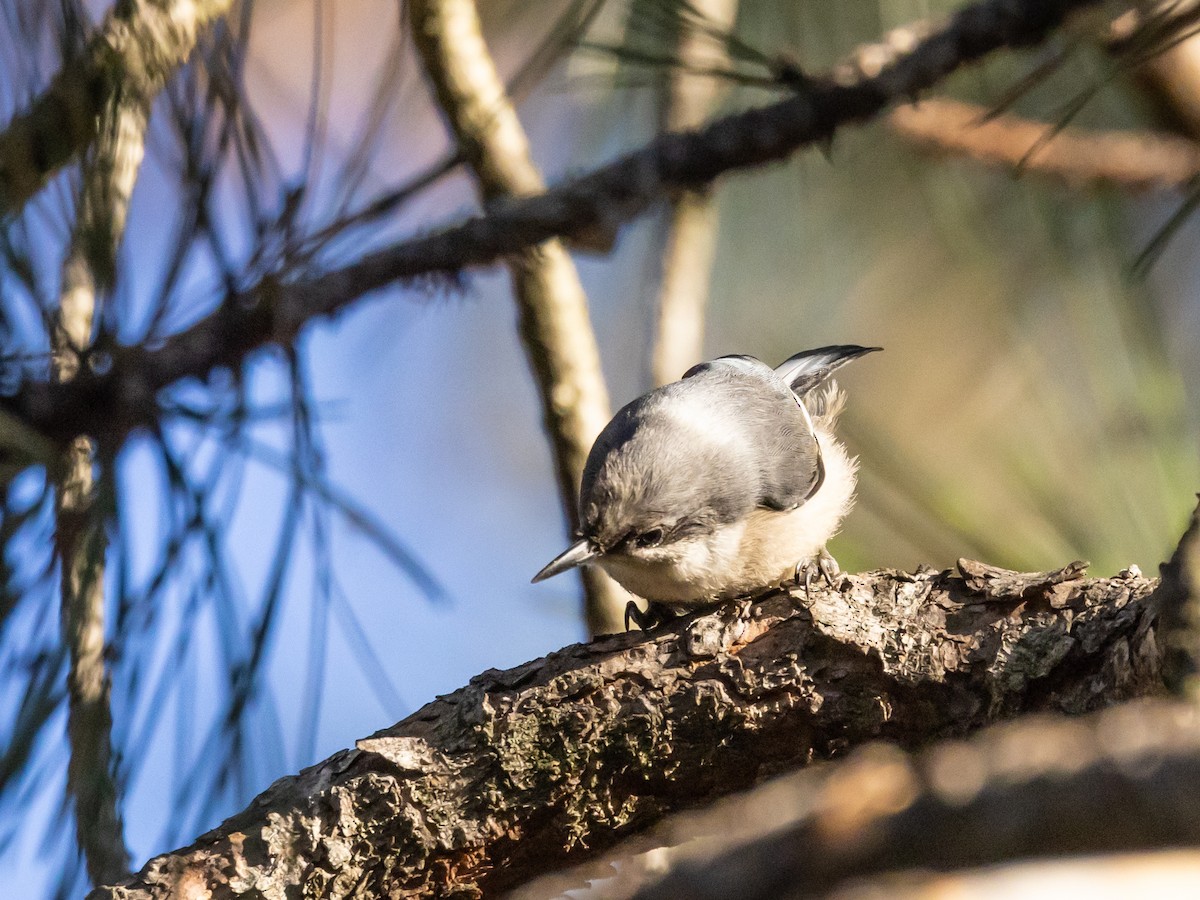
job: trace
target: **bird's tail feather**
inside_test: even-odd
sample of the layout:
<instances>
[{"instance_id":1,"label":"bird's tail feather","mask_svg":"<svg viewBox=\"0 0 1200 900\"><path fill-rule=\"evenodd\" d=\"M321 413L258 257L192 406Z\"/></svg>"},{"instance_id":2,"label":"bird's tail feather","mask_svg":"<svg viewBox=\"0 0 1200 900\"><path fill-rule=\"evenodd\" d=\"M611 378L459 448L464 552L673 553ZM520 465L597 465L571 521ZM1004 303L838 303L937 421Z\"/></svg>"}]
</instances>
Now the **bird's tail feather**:
<instances>
[{"instance_id":1,"label":"bird's tail feather","mask_svg":"<svg viewBox=\"0 0 1200 900\"><path fill-rule=\"evenodd\" d=\"M864 347L856 345L833 345L801 352L791 357L774 370L780 375L798 398L802 398L825 381L835 371L849 362L868 353L883 349L878 347Z\"/></svg>"}]
</instances>

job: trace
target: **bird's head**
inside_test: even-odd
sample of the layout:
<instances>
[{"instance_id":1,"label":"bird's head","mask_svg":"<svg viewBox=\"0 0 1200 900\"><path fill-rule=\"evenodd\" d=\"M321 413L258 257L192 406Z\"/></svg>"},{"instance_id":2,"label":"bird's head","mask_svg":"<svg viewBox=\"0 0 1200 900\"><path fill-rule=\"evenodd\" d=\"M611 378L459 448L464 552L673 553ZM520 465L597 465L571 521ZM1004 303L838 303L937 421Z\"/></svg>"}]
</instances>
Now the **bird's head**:
<instances>
[{"instance_id":1,"label":"bird's head","mask_svg":"<svg viewBox=\"0 0 1200 900\"><path fill-rule=\"evenodd\" d=\"M672 563L687 550L688 543L703 540L712 530L749 512L758 494L751 482L758 476L747 460L738 433L717 419L715 413L677 383L655 390L624 407L601 433L589 454L581 485L579 539L542 570L533 581L540 581L582 564L605 564L605 568Z\"/></svg>"}]
</instances>

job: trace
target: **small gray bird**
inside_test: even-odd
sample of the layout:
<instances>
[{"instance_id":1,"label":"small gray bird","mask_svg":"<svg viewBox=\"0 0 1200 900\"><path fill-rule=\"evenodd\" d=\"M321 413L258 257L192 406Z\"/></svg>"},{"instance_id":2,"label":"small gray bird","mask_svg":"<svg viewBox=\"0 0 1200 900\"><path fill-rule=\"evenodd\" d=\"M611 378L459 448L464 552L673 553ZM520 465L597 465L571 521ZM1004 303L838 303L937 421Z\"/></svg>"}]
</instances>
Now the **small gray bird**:
<instances>
[{"instance_id":1,"label":"small gray bird","mask_svg":"<svg viewBox=\"0 0 1200 900\"><path fill-rule=\"evenodd\" d=\"M801 352L774 369L750 355L725 356L693 367L679 381L651 391L623 407L601 433L590 451L581 482L579 539L532 578L535 583L582 564L598 565L626 589L650 602L647 614L631 603L626 615L645 629L679 610L756 593L794 579L809 584L818 572L831 584L839 569L824 547L853 504L857 462L832 435L845 398L828 376L847 362L879 349L840 344Z\"/></svg>"}]
</instances>

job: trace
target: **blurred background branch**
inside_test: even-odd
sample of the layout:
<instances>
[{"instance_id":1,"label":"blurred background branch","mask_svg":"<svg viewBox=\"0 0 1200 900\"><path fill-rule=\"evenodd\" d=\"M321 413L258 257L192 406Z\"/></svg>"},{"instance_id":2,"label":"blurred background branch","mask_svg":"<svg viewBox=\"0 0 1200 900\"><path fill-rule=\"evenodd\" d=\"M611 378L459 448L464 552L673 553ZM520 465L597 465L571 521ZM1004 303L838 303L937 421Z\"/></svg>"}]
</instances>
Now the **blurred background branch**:
<instances>
[{"instance_id":1,"label":"blurred background branch","mask_svg":"<svg viewBox=\"0 0 1200 900\"><path fill-rule=\"evenodd\" d=\"M1075 188L1109 184L1130 190L1186 188L1200 173L1200 146L1191 140L1164 133L1132 132L1094 132L1070 127L1060 130L1049 142L1044 139L1052 126L1006 114L990 116L984 107L943 98L929 98L911 106L903 106L889 113L889 124L895 132L920 149L936 154L961 155L982 164L1001 167L1016 173L1027 172L1056 178Z\"/></svg>"},{"instance_id":2,"label":"blurred background branch","mask_svg":"<svg viewBox=\"0 0 1200 900\"><path fill-rule=\"evenodd\" d=\"M551 446L567 531L570 535L579 523L578 492L589 449L611 414L597 346L588 312L587 299L569 255L558 240L552 239L517 252L507 263L518 311L518 328L541 400L544 427ZM443 112L462 153L475 174L484 203L544 193L546 184L531 160L528 141L485 45L474 0L413 0L409 3L414 39ZM622 631L624 611L630 597L598 568L586 566L581 573L585 589L585 619L590 635Z\"/></svg>"},{"instance_id":3,"label":"blurred background branch","mask_svg":"<svg viewBox=\"0 0 1200 900\"><path fill-rule=\"evenodd\" d=\"M63 641L68 650L67 703L70 757L67 769L67 790L74 804L77 841L93 883L114 881L127 875L130 856L124 840L120 793L112 747L111 685L106 663L105 568L107 522L113 512L115 447L107 446L97 484L97 447L91 436L77 434L63 456L56 491L56 547L59 560ZM103 104L90 124L95 133L80 140L84 157L76 203L76 218L62 271L60 305L53 325L51 379L60 385L76 379L82 366L100 364L90 355L102 297L113 289L118 255L133 191L142 161L151 103L171 69L157 71L146 63L160 53L185 58L205 17L225 10L228 3L190 9L170 23L179 36L161 34L162 23L148 19L124 20L133 35L126 38L110 21L107 36L133 42L128 50L105 60L103 72L94 79L105 86ZM61 88L70 81L61 75L55 85Z\"/></svg>"},{"instance_id":4,"label":"blurred background branch","mask_svg":"<svg viewBox=\"0 0 1200 900\"><path fill-rule=\"evenodd\" d=\"M932 872L946 873L1008 861L1171 848L1200 841L1200 811L1188 786L1200 773L1200 717L1193 706L1160 702L1135 702L1074 720L1046 716L990 727L969 739L944 741L912 756L890 745L868 745L837 764L786 776L705 810L668 819L650 834L579 871L532 883L517 893L520 900L543 900L579 886L587 878L607 878L596 892L580 891L580 897L601 896L609 900L679 898L800 898L832 896L836 888L855 884L904 897L940 895L904 892L904 881L872 880L883 872L909 873L915 882ZM629 860L637 850L656 846L670 848Z\"/></svg>"},{"instance_id":5,"label":"blurred background branch","mask_svg":"<svg viewBox=\"0 0 1200 900\"><path fill-rule=\"evenodd\" d=\"M658 321L651 357L651 377L656 386L676 380L703 356L704 324L717 239L718 209L709 188L679 190L670 197L666 217L657 304ZM711 114L726 85L721 79L700 73L721 70L729 66L724 37L732 33L737 16L738 0L701 0L683 7L683 14L671 19L675 49L673 60L664 77L666 82L662 98L661 127L666 133L698 129Z\"/></svg>"},{"instance_id":6,"label":"blurred background branch","mask_svg":"<svg viewBox=\"0 0 1200 900\"><path fill-rule=\"evenodd\" d=\"M1200 73L1200 43L1195 34L1195 29L1200 20L1200 6L1190 0L1184 2L1154 3L1127 12L1116 19L1104 36L1109 52L1119 57L1132 51L1140 64L1136 70L1138 77L1168 105L1180 130L1195 137L1200 136Z\"/></svg>"}]
</instances>

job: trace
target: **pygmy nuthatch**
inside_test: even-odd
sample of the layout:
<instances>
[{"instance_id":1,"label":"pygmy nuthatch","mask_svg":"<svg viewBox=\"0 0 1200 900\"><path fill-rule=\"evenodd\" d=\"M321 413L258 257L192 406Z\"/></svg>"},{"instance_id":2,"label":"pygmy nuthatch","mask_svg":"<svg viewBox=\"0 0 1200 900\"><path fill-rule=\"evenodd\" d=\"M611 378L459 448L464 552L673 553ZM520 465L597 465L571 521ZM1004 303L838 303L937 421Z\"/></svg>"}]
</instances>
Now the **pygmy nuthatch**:
<instances>
[{"instance_id":1,"label":"pygmy nuthatch","mask_svg":"<svg viewBox=\"0 0 1200 900\"><path fill-rule=\"evenodd\" d=\"M679 609L753 594L794 579L809 583L817 571L831 584L839 568L825 548L853 503L857 463L832 434L845 397L828 377L842 365L876 349L840 344L801 352L774 369L750 355L725 356L693 367L679 381L651 391L622 408L600 434L590 451L581 482L579 540L533 577L535 583L581 564L598 565L625 588L650 602L649 614L632 609L627 614L645 628Z\"/></svg>"}]
</instances>

